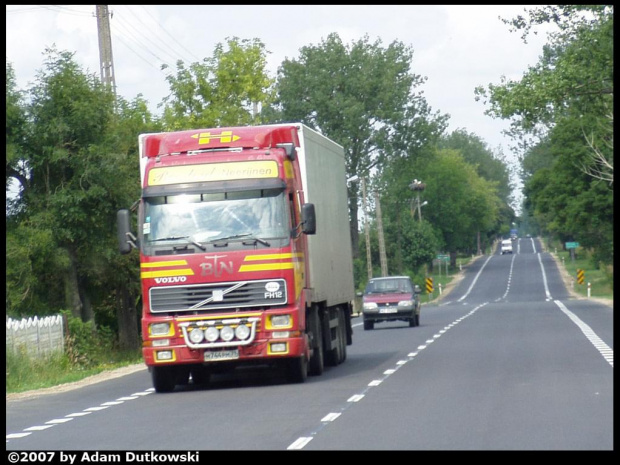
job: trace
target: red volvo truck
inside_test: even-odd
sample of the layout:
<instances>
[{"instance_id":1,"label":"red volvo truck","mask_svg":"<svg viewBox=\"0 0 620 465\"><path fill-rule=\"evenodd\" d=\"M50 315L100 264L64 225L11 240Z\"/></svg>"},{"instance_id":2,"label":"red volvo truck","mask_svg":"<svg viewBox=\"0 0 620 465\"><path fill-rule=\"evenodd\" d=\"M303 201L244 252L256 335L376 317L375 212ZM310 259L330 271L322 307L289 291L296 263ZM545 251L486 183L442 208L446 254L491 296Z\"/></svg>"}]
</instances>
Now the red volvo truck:
<instances>
[{"instance_id":1,"label":"red volvo truck","mask_svg":"<svg viewBox=\"0 0 620 465\"><path fill-rule=\"evenodd\" d=\"M137 215L137 235L131 228L131 211L120 209L117 216L120 253L129 253L133 247L139 249L142 293L142 321L143 355L157 393L172 391L179 384L207 384L212 374L251 363L282 368L290 382L303 382L308 375L321 375L325 366L335 366L346 360L346 347L352 343L351 317L354 288L344 151L341 146L304 125L297 123L193 130L139 135L142 192Z\"/></svg>"}]
</instances>

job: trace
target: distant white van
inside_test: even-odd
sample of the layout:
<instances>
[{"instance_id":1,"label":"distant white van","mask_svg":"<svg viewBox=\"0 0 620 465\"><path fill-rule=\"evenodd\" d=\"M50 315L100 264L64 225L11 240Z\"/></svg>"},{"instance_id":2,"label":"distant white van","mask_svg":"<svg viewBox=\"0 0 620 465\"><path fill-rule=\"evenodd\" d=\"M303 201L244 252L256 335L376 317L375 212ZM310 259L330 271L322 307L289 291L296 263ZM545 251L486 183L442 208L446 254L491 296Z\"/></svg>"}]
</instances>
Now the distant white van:
<instances>
[{"instance_id":1,"label":"distant white van","mask_svg":"<svg viewBox=\"0 0 620 465\"><path fill-rule=\"evenodd\" d=\"M513 252L512 244L512 240L508 239L506 240L502 240L501 247L501 254L509 253L512 254Z\"/></svg>"}]
</instances>

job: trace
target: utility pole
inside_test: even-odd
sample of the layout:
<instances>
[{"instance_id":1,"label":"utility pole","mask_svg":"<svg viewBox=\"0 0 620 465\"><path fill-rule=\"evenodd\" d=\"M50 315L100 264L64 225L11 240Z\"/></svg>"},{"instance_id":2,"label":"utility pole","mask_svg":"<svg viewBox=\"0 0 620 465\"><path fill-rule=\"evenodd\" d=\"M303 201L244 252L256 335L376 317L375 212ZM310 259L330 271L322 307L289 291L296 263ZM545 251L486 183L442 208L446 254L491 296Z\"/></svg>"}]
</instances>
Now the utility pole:
<instances>
[{"instance_id":1,"label":"utility pole","mask_svg":"<svg viewBox=\"0 0 620 465\"><path fill-rule=\"evenodd\" d=\"M364 219L364 224L366 247L367 268L368 280L370 280L373 276L370 245L369 222L368 217L367 204L366 185L365 178L362 178L363 203Z\"/></svg>"},{"instance_id":2,"label":"utility pole","mask_svg":"<svg viewBox=\"0 0 620 465\"><path fill-rule=\"evenodd\" d=\"M384 237L383 232L382 219L379 196L375 190L375 198L377 218L379 241L380 258L381 270L383 277L388 276L387 261L385 246Z\"/></svg>"},{"instance_id":3,"label":"utility pole","mask_svg":"<svg viewBox=\"0 0 620 465\"><path fill-rule=\"evenodd\" d=\"M101 81L116 94L116 88L113 63L109 15L109 14L107 5L96 5L96 12L98 31L100 62Z\"/></svg>"}]
</instances>

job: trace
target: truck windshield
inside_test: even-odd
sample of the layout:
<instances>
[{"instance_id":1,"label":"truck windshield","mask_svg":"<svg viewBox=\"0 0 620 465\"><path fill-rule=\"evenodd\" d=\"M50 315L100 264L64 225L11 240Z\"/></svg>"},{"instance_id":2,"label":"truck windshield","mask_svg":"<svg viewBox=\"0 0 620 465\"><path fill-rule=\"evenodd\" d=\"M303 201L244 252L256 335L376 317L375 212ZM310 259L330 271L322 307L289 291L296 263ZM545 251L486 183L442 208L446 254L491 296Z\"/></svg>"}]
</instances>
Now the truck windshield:
<instances>
[{"instance_id":1,"label":"truck windshield","mask_svg":"<svg viewBox=\"0 0 620 465\"><path fill-rule=\"evenodd\" d=\"M260 239L288 238L289 234L287 203L282 189L262 189L221 193L183 194L148 197L144 199L144 221L142 225L142 232L145 244L156 245L189 242L207 243L221 238L245 240L249 237Z\"/></svg>"}]
</instances>

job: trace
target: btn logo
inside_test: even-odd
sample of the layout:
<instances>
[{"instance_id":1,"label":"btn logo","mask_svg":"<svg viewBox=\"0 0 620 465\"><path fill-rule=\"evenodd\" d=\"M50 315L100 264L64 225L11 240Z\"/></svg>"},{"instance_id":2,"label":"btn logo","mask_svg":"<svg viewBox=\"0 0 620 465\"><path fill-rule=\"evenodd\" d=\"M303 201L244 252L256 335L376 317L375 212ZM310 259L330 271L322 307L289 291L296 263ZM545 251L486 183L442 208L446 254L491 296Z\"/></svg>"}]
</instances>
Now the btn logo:
<instances>
[{"instance_id":1,"label":"btn logo","mask_svg":"<svg viewBox=\"0 0 620 465\"><path fill-rule=\"evenodd\" d=\"M276 282L268 282L265 286L266 291L264 295L265 300L266 299L278 299L283 297L283 294L281 290L280 292L280 284Z\"/></svg>"}]
</instances>

